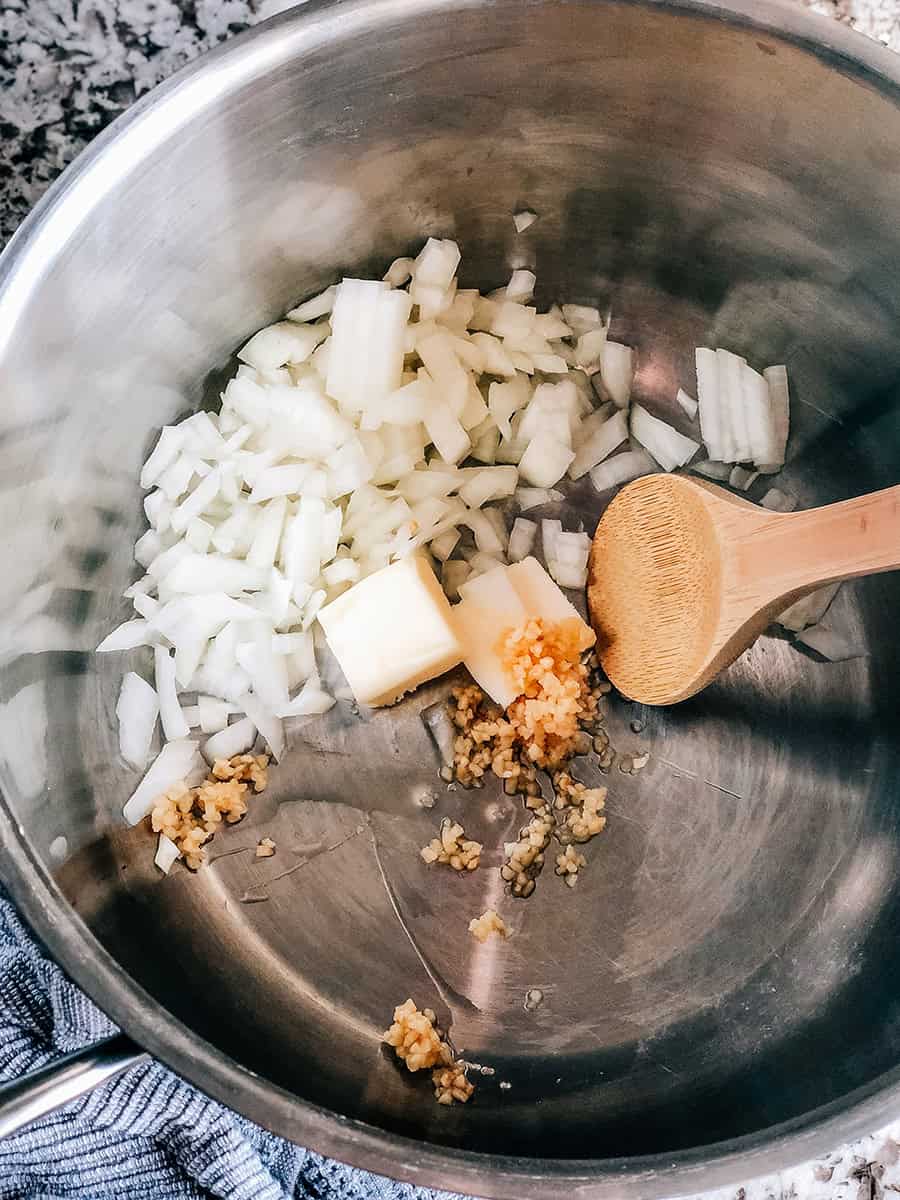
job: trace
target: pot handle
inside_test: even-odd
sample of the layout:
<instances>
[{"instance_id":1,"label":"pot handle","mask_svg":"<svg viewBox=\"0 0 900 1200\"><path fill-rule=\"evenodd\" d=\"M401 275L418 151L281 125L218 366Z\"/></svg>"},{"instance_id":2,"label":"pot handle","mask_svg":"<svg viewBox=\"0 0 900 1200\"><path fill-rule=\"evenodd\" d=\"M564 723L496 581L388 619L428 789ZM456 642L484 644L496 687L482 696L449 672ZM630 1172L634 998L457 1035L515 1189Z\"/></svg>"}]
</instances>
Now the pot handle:
<instances>
[{"instance_id":1,"label":"pot handle","mask_svg":"<svg viewBox=\"0 0 900 1200\"><path fill-rule=\"evenodd\" d=\"M54 1062L0 1088L0 1139L8 1136L84 1094L135 1065L149 1059L148 1055L122 1033L69 1054Z\"/></svg>"}]
</instances>

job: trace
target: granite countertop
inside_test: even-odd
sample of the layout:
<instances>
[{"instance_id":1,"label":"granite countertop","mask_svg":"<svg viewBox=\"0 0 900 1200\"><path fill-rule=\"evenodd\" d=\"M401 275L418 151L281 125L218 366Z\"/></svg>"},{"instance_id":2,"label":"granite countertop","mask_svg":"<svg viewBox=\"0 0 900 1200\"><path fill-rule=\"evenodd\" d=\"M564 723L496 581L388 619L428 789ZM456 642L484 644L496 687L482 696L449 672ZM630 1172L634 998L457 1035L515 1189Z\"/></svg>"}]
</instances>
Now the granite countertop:
<instances>
[{"instance_id":1,"label":"granite countertop","mask_svg":"<svg viewBox=\"0 0 900 1200\"><path fill-rule=\"evenodd\" d=\"M0 243L5 242L54 178L104 126L136 99L200 53L264 18L290 6L293 0L0 0L0 133L4 149L0 165ZM703 1196L703 1200L877 1200L887 1192L900 1192L900 1127L899 1123L804 1166ZM806 0L812 9L844 22L900 51L900 0Z\"/></svg>"}]
</instances>

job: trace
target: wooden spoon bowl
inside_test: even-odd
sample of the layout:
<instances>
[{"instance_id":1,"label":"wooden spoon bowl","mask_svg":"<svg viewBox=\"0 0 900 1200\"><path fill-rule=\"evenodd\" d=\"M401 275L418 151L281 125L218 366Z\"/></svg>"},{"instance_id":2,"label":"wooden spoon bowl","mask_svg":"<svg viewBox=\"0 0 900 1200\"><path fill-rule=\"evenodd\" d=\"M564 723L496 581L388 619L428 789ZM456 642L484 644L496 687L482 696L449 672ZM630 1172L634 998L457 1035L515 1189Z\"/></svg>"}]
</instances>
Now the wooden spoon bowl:
<instances>
[{"instance_id":1,"label":"wooden spoon bowl","mask_svg":"<svg viewBox=\"0 0 900 1200\"><path fill-rule=\"evenodd\" d=\"M598 651L605 673L624 696L651 705L673 704L698 692L746 649L776 616L796 600L828 582L900 568L900 486L819 509L789 514L770 512L709 483L661 473L639 479L623 489L606 510L595 532L589 565L588 606L598 640Z\"/></svg>"}]
</instances>

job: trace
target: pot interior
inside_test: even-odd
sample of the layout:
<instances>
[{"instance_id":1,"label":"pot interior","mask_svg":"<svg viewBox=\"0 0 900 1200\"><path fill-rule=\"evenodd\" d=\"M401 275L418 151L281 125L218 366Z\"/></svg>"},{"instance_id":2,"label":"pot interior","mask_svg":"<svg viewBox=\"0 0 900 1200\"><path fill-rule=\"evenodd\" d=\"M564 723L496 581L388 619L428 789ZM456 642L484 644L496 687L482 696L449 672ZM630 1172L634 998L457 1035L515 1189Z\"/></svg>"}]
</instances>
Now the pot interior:
<instances>
[{"instance_id":1,"label":"pot interior","mask_svg":"<svg viewBox=\"0 0 900 1200\"><path fill-rule=\"evenodd\" d=\"M638 347L637 399L673 416L676 387L694 391L693 347L725 345L758 366L786 362L793 394L789 463L776 483L806 507L870 491L900 479L900 111L893 87L841 58L749 25L670 6L619 2L384 3L299 12L213 59L151 103L70 179L10 263L0 302L0 496L7 549L1 581L3 791L22 836L102 945L173 1016L246 1068L303 1100L439 1146L559 1160L677 1152L761 1131L872 1087L900 1058L900 983L892 963L900 897L897 786L900 580L891 574L843 586L832 613L868 653L830 665L771 631L700 697L667 711L610 701L611 740L620 751L650 750L650 764L636 777L577 764L582 780L609 784L608 826L573 892L548 870L528 902L503 899L495 869L462 878L425 870L417 854L444 815L459 816L496 862L525 814L492 783L479 793L447 790L420 712L446 694L446 681L362 721L342 702L325 718L293 730L291 751L242 826L214 843L213 854L272 836L276 860L233 853L196 874L158 875L150 831L123 827L120 808L136 781L119 760L114 709L125 658L91 650L128 609L120 594L136 573L130 550L143 524L137 473L162 423L216 397L242 338L344 272L378 272L433 233L459 239L465 286L495 287L521 264L537 270L540 304L562 299L611 307L613 337ZM467 1059L491 1066L472 1104L442 1109L378 1042L394 1006L410 996L438 1011ZM470 917L501 903L515 932L509 943L480 946L465 932ZM563 514L592 530L600 505L589 484L573 489ZM260 881L301 861L311 846L334 847L270 886L265 903L241 903ZM511 215L526 206L540 219L517 237ZM532 1011L523 1002L533 987L545 997Z\"/></svg>"}]
</instances>

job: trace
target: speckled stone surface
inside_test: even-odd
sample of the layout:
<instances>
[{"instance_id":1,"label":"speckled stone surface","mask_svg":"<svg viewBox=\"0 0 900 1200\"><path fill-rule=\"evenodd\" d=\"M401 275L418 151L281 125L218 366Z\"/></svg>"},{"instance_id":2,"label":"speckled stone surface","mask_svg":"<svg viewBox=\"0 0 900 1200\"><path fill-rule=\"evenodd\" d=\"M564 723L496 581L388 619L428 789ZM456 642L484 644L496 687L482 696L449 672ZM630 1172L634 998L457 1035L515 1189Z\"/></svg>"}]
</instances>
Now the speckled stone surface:
<instances>
[{"instance_id":1,"label":"speckled stone surface","mask_svg":"<svg viewBox=\"0 0 900 1200\"><path fill-rule=\"evenodd\" d=\"M0 0L0 241L6 240L57 175L104 126L136 99L206 49L290 5L291 0ZM816 1162L703 1196L703 1200L878 1200L900 1191L900 1121L853 1145L842 1147ZM808 0L810 8L848 24L900 51L900 0Z\"/></svg>"}]
</instances>

